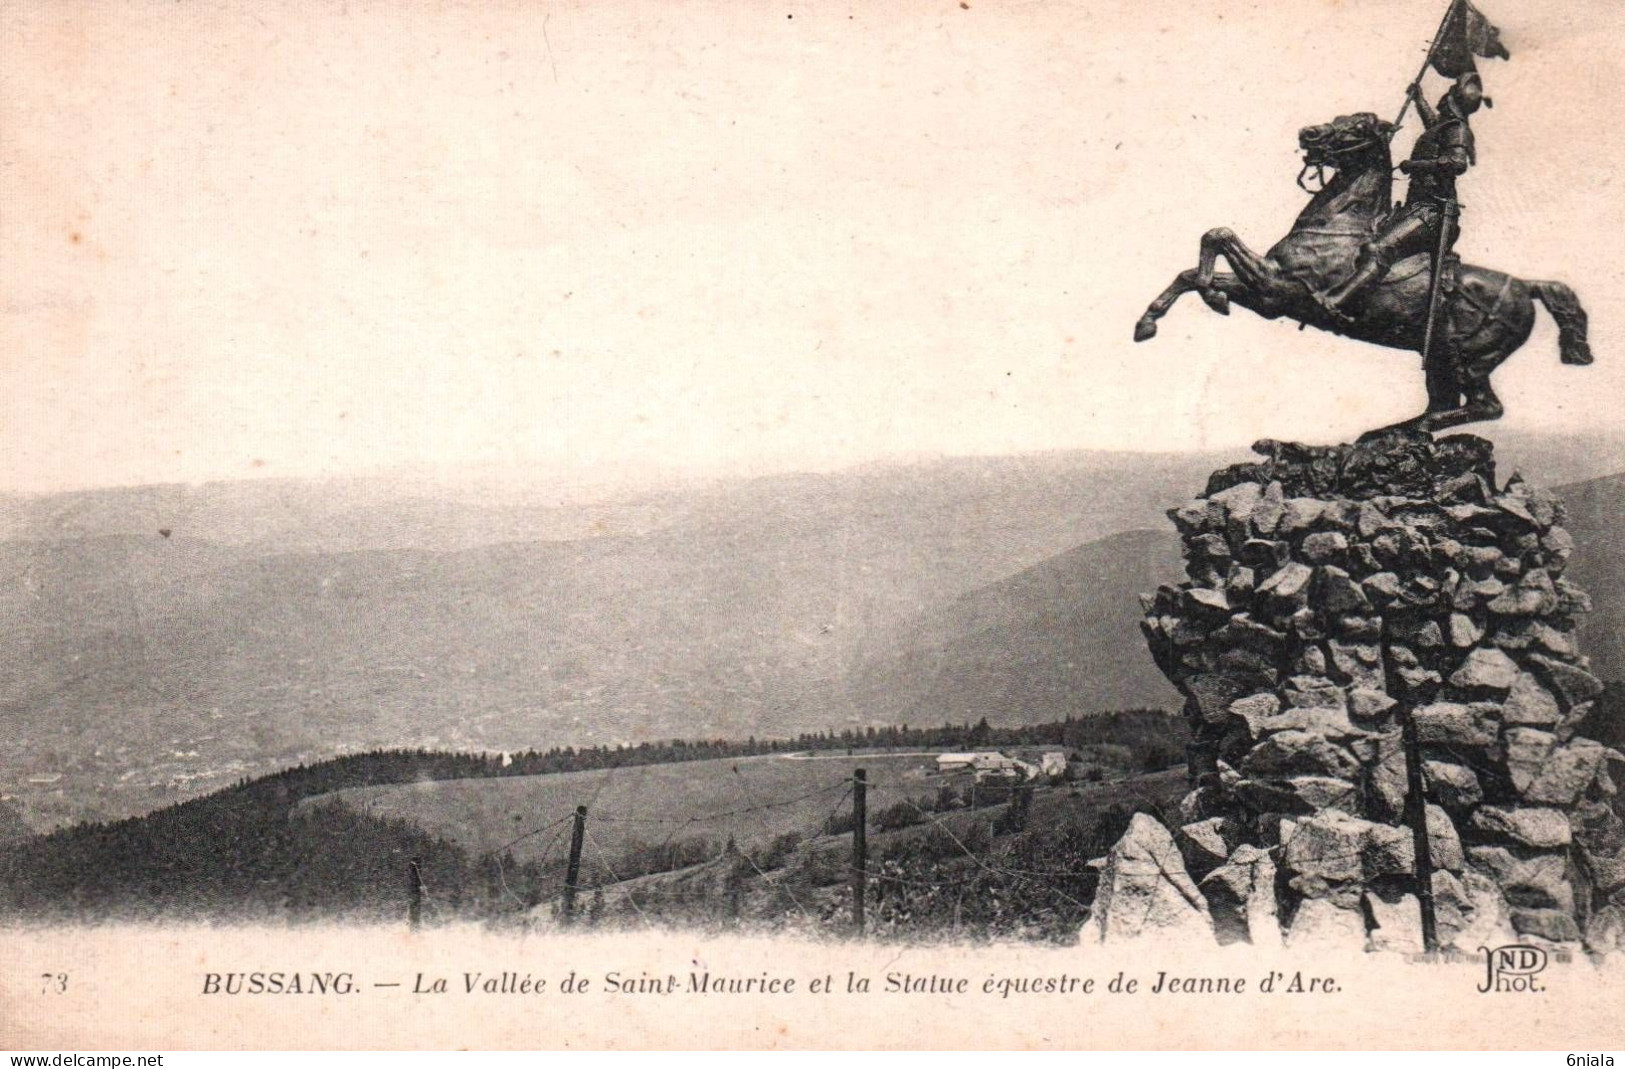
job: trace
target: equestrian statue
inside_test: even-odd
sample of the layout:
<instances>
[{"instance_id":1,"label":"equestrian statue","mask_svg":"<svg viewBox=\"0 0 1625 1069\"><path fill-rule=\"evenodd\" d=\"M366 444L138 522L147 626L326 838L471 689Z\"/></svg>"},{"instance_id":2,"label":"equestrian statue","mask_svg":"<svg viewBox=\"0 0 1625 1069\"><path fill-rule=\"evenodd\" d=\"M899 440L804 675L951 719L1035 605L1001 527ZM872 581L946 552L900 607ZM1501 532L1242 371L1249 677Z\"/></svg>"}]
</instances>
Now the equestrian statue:
<instances>
[{"instance_id":1,"label":"equestrian statue","mask_svg":"<svg viewBox=\"0 0 1625 1069\"><path fill-rule=\"evenodd\" d=\"M1212 310L1227 315L1232 302L1270 319L1286 316L1300 323L1368 342L1421 353L1428 401L1424 414L1376 432L1431 431L1500 417L1504 410L1489 381L1496 368L1530 338L1538 300L1558 324L1560 358L1564 364L1591 364L1586 314L1572 290L1561 282L1524 280L1490 268L1461 264L1452 251L1458 232L1457 180L1477 161L1471 118L1488 99L1472 56L1508 56L1497 31L1468 0L1453 0L1422 69L1410 85L1398 121L1390 123L1367 111L1302 129L1298 136L1305 163L1297 181L1313 195L1286 236L1261 257L1226 228L1211 229L1201 239L1198 266L1180 273L1136 323L1135 341L1154 338L1159 320L1181 295L1195 290ZM1409 177L1406 199L1395 207L1390 142L1412 104L1425 127L1399 171ZM1454 81L1435 109L1428 106L1419 85L1429 66ZM1311 191L1304 179L1313 169L1320 187ZM1220 256L1231 266L1229 274L1215 270Z\"/></svg>"}]
</instances>

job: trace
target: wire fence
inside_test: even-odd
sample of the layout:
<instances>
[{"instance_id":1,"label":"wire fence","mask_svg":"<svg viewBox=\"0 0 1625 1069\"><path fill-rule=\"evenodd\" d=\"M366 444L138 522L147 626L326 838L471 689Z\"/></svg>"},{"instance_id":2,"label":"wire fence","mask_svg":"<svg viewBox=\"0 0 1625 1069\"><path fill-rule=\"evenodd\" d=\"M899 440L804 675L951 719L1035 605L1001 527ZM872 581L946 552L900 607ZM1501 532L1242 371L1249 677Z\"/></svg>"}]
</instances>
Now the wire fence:
<instances>
[{"instance_id":1,"label":"wire fence","mask_svg":"<svg viewBox=\"0 0 1625 1069\"><path fill-rule=\"evenodd\" d=\"M871 780L842 772L783 797L770 797L735 767L721 774L739 804L695 813L665 815L586 806L544 819L484 855L493 873L499 913L566 924L600 921L604 912L643 927L698 916L738 924L751 898L757 917L814 926L852 924L866 911L889 925L917 908L940 908L950 898L955 926L962 908L980 909L988 898L1013 909L1039 909L1074 926L1089 914L1101 872L1089 862L1110 852L1133 812L1148 812L1172 830L1183 824L1169 796L1158 796L1127 777L1096 784L966 782L966 776L896 775ZM1295 870L1355 881L1378 875L1411 876L1410 830L1397 825L1389 842L1318 835L1295 841L1288 856ZM1203 908L1179 851L1147 849L1114 857L1110 868L1115 878L1165 881ZM420 899L432 920L448 919L454 911L423 886ZM512 848L541 838L543 846L524 862L514 860ZM859 813L876 850L873 855L854 833ZM1029 836L1035 800L1041 800L1041 826ZM854 894L863 894L866 908L858 911ZM1081 802L1056 802L1082 792ZM1148 917L1156 896L1145 896Z\"/></svg>"},{"instance_id":2,"label":"wire fence","mask_svg":"<svg viewBox=\"0 0 1625 1069\"><path fill-rule=\"evenodd\" d=\"M964 893L976 885L1022 885L1082 915L1090 904L1079 884L1093 878L1081 853L1055 865L1033 866L993 848L989 828L1013 810L1030 806L1034 788L966 781L968 777L916 772L856 782L849 763L820 782L776 797L735 765L720 774L737 804L685 814L629 811L624 804L596 808L607 778L590 791L584 815L573 809L548 816L480 854L489 887L485 900L488 914L559 923L597 922L606 910L637 925L653 926L668 914L705 914L736 924L752 901L757 919L772 916L806 925L840 925L854 912L852 885L877 907L890 907L914 894ZM454 918L455 910L424 884L417 876L418 905L431 923ZM861 810L868 833L879 836L875 858L866 850L846 857ZM926 838L933 849L921 854L895 848ZM1159 800L1145 798L1161 812Z\"/></svg>"}]
</instances>

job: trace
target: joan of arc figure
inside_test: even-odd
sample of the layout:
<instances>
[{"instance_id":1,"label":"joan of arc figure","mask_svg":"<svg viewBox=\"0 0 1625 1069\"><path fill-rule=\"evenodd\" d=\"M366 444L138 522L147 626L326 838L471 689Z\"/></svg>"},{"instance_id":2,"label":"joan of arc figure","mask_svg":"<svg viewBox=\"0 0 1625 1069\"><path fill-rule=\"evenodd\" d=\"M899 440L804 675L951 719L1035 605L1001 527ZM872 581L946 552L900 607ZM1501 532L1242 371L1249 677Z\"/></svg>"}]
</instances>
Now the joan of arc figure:
<instances>
[{"instance_id":1,"label":"joan of arc figure","mask_svg":"<svg viewBox=\"0 0 1625 1069\"><path fill-rule=\"evenodd\" d=\"M1448 254L1456 239L1456 179L1477 161L1469 118L1484 104L1492 103L1484 96L1479 75L1471 72L1461 75L1441 99L1437 110L1429 107L1415 83L1408 89L1426 128L1399 169L1411 177L1406 202L1388 218L1380 231L1362 245L1354 273L1320 297L1321 303L1339 319L1347 319L1347 308L1372 286L1379 283L1396 261L1419 252L1432 252L1440 247L1440 228L1447 228L1442 251Z\"/></svg>"}]
</instances>

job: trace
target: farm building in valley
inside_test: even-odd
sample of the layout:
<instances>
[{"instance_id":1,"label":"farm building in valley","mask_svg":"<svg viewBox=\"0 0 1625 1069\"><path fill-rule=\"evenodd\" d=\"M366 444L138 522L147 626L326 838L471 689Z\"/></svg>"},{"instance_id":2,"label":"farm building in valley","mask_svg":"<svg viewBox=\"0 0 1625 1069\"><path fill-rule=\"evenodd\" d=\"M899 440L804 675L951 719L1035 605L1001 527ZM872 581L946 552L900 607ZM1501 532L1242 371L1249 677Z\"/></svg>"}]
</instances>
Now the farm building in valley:
<instances>
[{"instance_id":1,"label":"farm building in valley","mask_svg":"<svg viewBox=\"0 0 1625 1069\"><path fill-rule=\"evenodd\" d=\"M1066 755L1061 752L1044 753L1039 766L995 751L944 753L937 758L937 770L941 775L968 771L973 773L978 783L990 780L1009 779L1024 781L1040 778L1060 778L1066 772Z\"/></svg>"}]
</instances>

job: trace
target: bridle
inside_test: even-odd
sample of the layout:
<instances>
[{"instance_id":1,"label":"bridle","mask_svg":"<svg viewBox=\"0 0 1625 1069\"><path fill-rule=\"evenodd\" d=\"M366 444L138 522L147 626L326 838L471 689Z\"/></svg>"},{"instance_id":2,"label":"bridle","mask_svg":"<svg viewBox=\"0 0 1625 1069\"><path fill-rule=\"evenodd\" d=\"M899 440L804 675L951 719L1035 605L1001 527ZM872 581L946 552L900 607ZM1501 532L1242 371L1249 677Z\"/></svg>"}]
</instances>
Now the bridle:
<instances>
[{"instance_id":1,"label":"bridle","mask_svg":"<svg viewBox=\"0 0 1625 1069\"><path fill-rule=\"evenodd\" d=\"M1311 163L1306 160L1296 178L1296 183L1301 190L1312 196L1323 190L1326 184L1324 163ZM1317 188L1313 189L1304 181L1312 167L1315 171Z\"/></svg>"},{"instance_id":2,"label":"bridle","mask_svg":"<svg viewBox=\"0 0 1625 1069\"><path fill-rule=\"evenodd\" d=\"M1376 147L1380 143L1385 144L1387 139L1377 135L1357 142L1324 150L1325 159L1320 162L1311 162L1306 160L1297 177L1296 182L1300 189L1312 196L1323 190L1326 184L1325 170L1328 165L1335 170L1340 169L1344 157ZM1312 169L1315 173L1315 181L1318 188L1312 189L1304 181Z\"/></svg>"}]
</instances>

